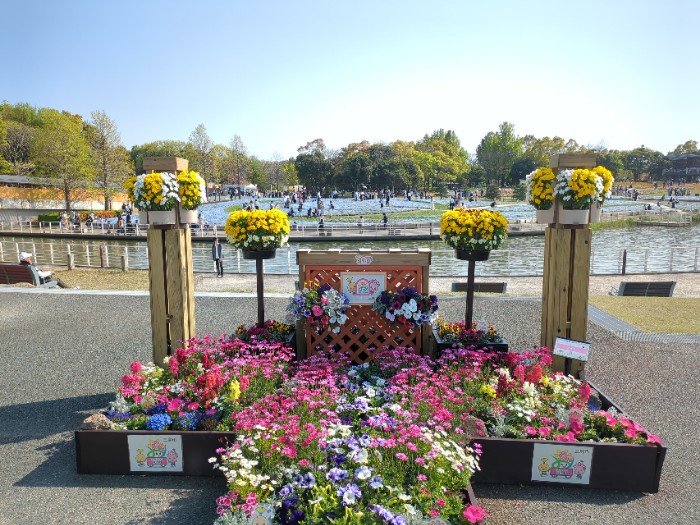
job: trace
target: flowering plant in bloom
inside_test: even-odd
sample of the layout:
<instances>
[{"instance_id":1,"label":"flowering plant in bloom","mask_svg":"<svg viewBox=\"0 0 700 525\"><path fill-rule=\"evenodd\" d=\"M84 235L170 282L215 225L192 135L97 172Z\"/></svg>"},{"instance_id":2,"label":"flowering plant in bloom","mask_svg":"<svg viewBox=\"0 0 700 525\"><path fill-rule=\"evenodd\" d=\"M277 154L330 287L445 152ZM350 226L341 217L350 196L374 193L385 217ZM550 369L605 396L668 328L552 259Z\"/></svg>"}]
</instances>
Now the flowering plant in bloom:
<instances>
[{"instance_id":1,"label":"flowering plant in bloom","mask_svg":"<svg viewBox=\"0 0 700 525\"><path fill-rule=\"evenodd\" d=\"M180 198L180 202L183 208L187 210L192 210L196 209L202 204L207 202L206 195L206 184L204 179L197 172L193 171L184 170L177 175L178 191Z\"/></svg>"},{"instance_id":2,"label":"flowering plant in bloom","mask_svg":"<svg viewBox=\"0 0 700 525\"><path fill-rule=\"evenodd\" d=\"M432 425L429 418L409 410L410 402L402 396L402 380L394 384L388 379L403 369L427 366L424 358L413 356L403 358L396 354L382 366L367 364L351 368L341 355L303 362L277 396L270 396L259 403L267 409L237 415L237 440L230 448L220 450L221 459L212 459L228 480L229 492L217 500L220 524L244 522L258 503L271 504L275 510L275 523L288 524L311 523L405 524L420 523L427 517L441 517L452 523L474 522L486 515L485 510L465 503L462 492L478 467L477 454L462 435Z\"/></svg>"},{"instance_id":3,"label":"flowering plant in bloom","mask_svg":"<svg viewBox=\"0 0 700 525\"><path fill-rule=\"evenodd\" d=\"M249 344L236 340L214 340L208 337L203 340L190 340L186 348L178 348L174 355L166 358L163 367L150 364L132 363L130 373L124 376L116 398L106 415L116 429L184 430L229 430L231 425L230 417L233 412L261 397L276 390L285 374L293 355L292 349L279 343Z\"/></svg>"},{"instance_id":4,"label":"flowering plant in bloom","mask_svg":"<svg viewBox=\"0 0 700 525\"><path fill-rule=\"evenodd\" d=\"M135 177L131 177L125 181L124 186L130 199L140 211L168 211L173 209L180 201L177 179L173 173L162 172L158 173L143 174Z\"/></svg>"},{"instance_id":5,"label":"flowering plant in bloom","mask_svg":"<svg viewBox=\"0 0 700 525\"><path fill-rule=\"evenodd\" d=\"M599 200L602 202L611 197L611 192L612 186L614 182L614 178L612 172L603 166L597 166L590 170L594 174L601 178L603 185Z\"/></svg>"},{"instance_id":6,"label":"flowering plant in bloom","mask_svg":"<svg viewBox=\"0 0 700 525\"><path fill-rule=\"evenodd\" d=\"M384 290L376 299L372 306L373 310L377 311L384 317L392 322L396 321L409 328L414 328L426 323L432 324L437 320L438 302L436 295L426 295L422 294L410 287L405 287L397 293Z\"/></svg>"},{"instance_id":7,"label":"flowering plant in bloom","mask_svg":"<svg viewBox=\"0 0 700 525\"><path fill-rule=\"evenodd\" d=\"M277 209L269 210L240 210L232 212L226 220L225 229L228 242L237 248L253 250L265 250L278 248L287 242L290 230L289 220L285 213Z\"/></svg>"},{"instance_id":8,"label":"flowering plant in bloom","mask_svg":"<svg viewBox=\"0 0 700 525\"><path fill-rule=\"evenodd\" d=\"M445 342L463 346L467 346L471 344L501 343L504 339L498 334L493 325L484 325L483 323L473 322L471 327L467 329L465 321L449 322L444 319L438 319L436 327L438 336Z\"/></svg>"},{"instance_id":9,"label":"flowering plant in bloom","mask_svg":"<svg viewBox=\"0 0 700 525\"><path fill-rule=\"evenodd\" d=\"M484 209L467 209L457 208L442 214L440 224L440 235L444 242L449 246L456 249L470 251L486 251L497 249L507 237L508 221L501 213Z\"/></svg>"},{"instance_id":10,"label":"flowering plant in bloom","mask_svg":"<svg viewBox=\"0 0 700 525\"><path fill-rule=\"evenodd\" d=\"M603 193L603 183L602 178L592 171L587 169L567 169L559 171L557 176L555 188L555 195L557 200L561 201L562 205L565 209L589 209L592 203L598 200Z\"/></svg>"},{"instance_id":11,"label":"flowering plant in bloom","mask_svg":"<svg viewBox=\"0 0 700 525\"><path fill-rule=\"evenodd\" d=\"M541 167L526 176L527 202L539 210L547 210L551 208L554 202L554 187L555 175L552 169L545 167Z\"/></svg>"},{"instance_id":12,"label":"flowering plant in bloom","mask_svg":"<svg viewBox=\"0 0 700 525\"><path fill-rule=\"evenodd\" d=\"M231 337L248 343L257 342L286 342L289 338L294 327L289 324L283 323L273 320L266 320L262 327L255 324L249 326L245 324L239 326L232 335Z\"/></svg>"},{"instance_id":13,"label":"flowering plant in bloom","mask_svg":"<svg viewBox=\"0 0 700 525\"><path fill-rule=\"evenodd\" d=\"M287 309L288 313L287 317L290 322L297 320L306 320L310 326L320 330L331 326L334 333L340 333L340 326L347 321L346 311L349 306L349 297L325 284L319 287L316 283L307 283L301 291L296 291L290 299Z\"/></svg>"}]
</instances>

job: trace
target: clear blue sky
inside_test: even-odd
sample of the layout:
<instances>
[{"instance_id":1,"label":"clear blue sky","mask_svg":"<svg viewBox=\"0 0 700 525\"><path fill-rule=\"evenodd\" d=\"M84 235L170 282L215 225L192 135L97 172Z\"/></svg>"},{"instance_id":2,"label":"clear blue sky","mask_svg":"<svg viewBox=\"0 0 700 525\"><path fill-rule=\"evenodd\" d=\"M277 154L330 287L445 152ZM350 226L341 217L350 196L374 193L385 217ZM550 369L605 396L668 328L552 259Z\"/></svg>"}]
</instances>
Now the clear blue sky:
<instances>
[{"instance_id":1,"label":"clear blue sky","mask_svg":"<svg viewBox=\"0 0 700 525\"><path fill-rule=\"evenodd\" d=\"M362 140L373 142L413 141L439 128L455 130L468 152L473 154L483 136L504 121L513 122L517 134L570 138L588 146L603 143L610 149L630 149L642 145L665 153L689 139L700 140L700 78L698 32L700 4L697 0L513 1L426 1L404 0L300 1L67 0L8 0L2 9L4 53L1 68L0 99L74 112L89 120L91 111L103 110L118 124L125 147L161 139L186 140L200 122L215 142L228 145L234 134L240 135L250 154L266 159L295 156L297 148L319 137L334 150Z\"/></svg>"}]
</instances>

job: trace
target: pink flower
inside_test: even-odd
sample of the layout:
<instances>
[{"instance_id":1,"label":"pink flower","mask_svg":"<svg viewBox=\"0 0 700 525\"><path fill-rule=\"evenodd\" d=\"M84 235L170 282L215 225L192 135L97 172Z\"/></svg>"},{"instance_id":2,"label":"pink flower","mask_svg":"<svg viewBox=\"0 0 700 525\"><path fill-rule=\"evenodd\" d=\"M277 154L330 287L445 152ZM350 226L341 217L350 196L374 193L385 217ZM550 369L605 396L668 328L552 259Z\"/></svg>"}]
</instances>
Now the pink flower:
<instances>
[{"instance_id":1,"label":"pink flower","mask_svg":"<svg viewBox=\"0 0 700 525\"><path fill-rule=\"evenodd\" d=\"M425 481L427 480L427 476L423 474L419 474L418 476L417 474L417 480L420 481Z\"/></svg>"},{"instance_id":2,"label":"pink flower","mask_svg":"<svg viewBox=\"0 0 700 525\"><path fill-rule=\"evenodd\" d=\"M573 432L577 435L583 432L584 428L584 424L580 421L577 419L575 419L570 422L570 427Z\"/></svg>"},{"instance_id":3,"label":"pink flower","mask_svg":"<svg viewBox=\"0 0 700 525\"><path fill-rule=\"evenodd\" d=\"M137 374L138 373L142 370L142 366L140 362L132 362L130 367L133 374Z\"/></svg>"},{"instance_id":4,"label":"pink flower","mask_svg":"<svg viewBox=\"0 0 700 525\"><path fill-rule=\"evenodd\" d=\"M463 517L470 523L476 523L486 517L488 517L488 515L482 507L478 506L469 505L463 512Z\"/></svg>"},{"instance_id":5,"label":"pink flower","mask_svg":"<svg viewBox=\"0 0 700 525\"><path fill-rule=\"evenodd\" d=\"M534 427L527 425L524 429L527 435L533 436L537 434L537 429L534 428Z\"/></svg>"},{"instance_id":6,"label":"pink flower","mask_svg":"<svg viewBox=\"0 0 700 525\"><path fill-rule=\"evenodd\" d=\"M395 456L396 458L402 461L406 461L408 460L408 456L406 454L399 452L400 453L396 453Z\"/></svg>"},{"instance_id":7,"label":"pink flower","mask_svg":"<svg viewBox=\"0 0 700 525\"><path fill-rule=\"evenodd\" d=\"M323 309L318 305L314 305L311 310L314 316L321 316L323 312Z\"/></svg>"},{"instance_id":8,"label":"pink flower","mask_svg":"<svg viewBox=\"0 0 700 525\"><path fill-rule=\"evenodd\" d=\"M647 434L647 440L649 443L660 444L658 445L663 445L663 443L661 439L657 436L652 434Z\"/></svg>"},{"instance_id":9,"label":"pink flower","mask_svg":"<svg viewBox=\"0 0 700 525\"><path fill-rule=\"evenodd\" d=\"M200 404L196 402L192 402L187 405L187 406L190 411L194 411L198 409L200 405Z\"/></svg>"},{"instance_id":10,"label":"pink flower","mask_svg":"<svg viewBox=\"0 0 700 525\"><path fill-rule=\"evenodd\" d=\"M547 426L543 427L538 428L538 432L540 436L545 438L549 436L551 432L551 427Z\"/></svg>"},{"instance_id":11,"label":"pink flower","mask_svg":"<svg viewBox=\"0 0 700 525\"><path fill-rule=\"evenodd\" d=\"M445 505L446 504L444 499L440 498L439 497L436 501L436 504L441 507L444 507Z\"/></svg>"},{"instance_id":12,"label":"pink flower","mask_svg":"<svg viewBox=\"0 0 700 525\"><path fill-rule=\"evenodd\" d=\"M415 459L415 463L416 463L420 465L424 465L426 460L420 457Z\"/></svg>"}]
</instances>

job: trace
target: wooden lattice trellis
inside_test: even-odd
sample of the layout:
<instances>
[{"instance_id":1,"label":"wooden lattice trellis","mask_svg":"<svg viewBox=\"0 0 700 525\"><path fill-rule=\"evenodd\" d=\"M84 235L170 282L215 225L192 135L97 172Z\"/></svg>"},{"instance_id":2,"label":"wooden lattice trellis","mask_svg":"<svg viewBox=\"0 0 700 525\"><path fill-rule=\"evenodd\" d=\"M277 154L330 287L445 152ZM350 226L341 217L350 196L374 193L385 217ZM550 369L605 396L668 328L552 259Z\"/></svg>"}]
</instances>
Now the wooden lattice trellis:
<instances>
[{"instance_id":1,"label":"wooden lattice trellis","mask_svg":"<svg viewBox=\"0 0 700 525\"><path fill-rule=\"evenodd\" d=\"M297 251L297 259L300 269L300 283L315 283L320 286L326 284L341 291L341 272L365 273L386 273L386 290L397 291L409 286L422 293L428 293L428 272L430 260L430 251L404 252L399 250L377 251L360 250L356 251ZM409 329L397 323L391 323L373 310L370 305L352 305L347 309L348 320L337 334L325 329L319 333L315 329L304 326L305 336L298 336L297 343L299 357L305 357L332 350L347 352L356 363L363 363L372 360L376 351L384 348L409 347L420 354L423 348L430 348L427 339L427 335L422 328ZM370 263L357 264L358 256Z\"/></svg>"}]
</instances>

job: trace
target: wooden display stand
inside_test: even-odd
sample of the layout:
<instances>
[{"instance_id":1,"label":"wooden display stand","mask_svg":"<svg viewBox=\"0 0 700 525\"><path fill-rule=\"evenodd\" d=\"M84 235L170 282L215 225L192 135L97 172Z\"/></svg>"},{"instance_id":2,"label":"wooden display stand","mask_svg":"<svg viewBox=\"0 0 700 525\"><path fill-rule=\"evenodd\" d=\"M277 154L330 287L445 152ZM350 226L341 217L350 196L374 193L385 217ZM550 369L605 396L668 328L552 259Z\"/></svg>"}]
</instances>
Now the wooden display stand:
<instances>
[{"instance_id":1,"label":"wooden display stand","mask_svg":"<svg viewBox=\"0 0 700 525\"><path fill-rule=\"evenodd\" d=\"M176 224L150 227L147 232L152 339L153 349L153 362L161 366L164 358L172 352L179 342L188 340L196 334L194 308L194 279L192 261L192 250L191 231L188 225L180 225L179 209ZM151 171L170 171L175 173L187 169L189 161L177 157L159 158L144 158L144 167Z\"/></svg>"},{"instance_id":2,"label":"wooden display stand","mask_svg":"<svg viewBox=\"0 0 700 525\"><path fill-rule=\"evenodd\" d=\"M581 225L565 225L559 223L558 210L555 210L555 223L547 227L545 231L544 270L542 296L541 345L553 348L556 338L560 337L582 341L586 340L588 316L588 298L592 231L587 224ZM593 168L597 160L595 154L558 154L550 158L550 165L556 174L560 169L573 168ZM554 370L572 374L576 377L584 368L584 362L570 360L555 355L553 364Z\"/></svg>"},{"instance_id":3,"label":"wooden display stand","mask_svg":"<svg viewBox=\"0 0 700 525\"><path fill-rule=\"evenodd\" d=\"M386 273L386 290L396 292L408 285L423 294L429 294L429 267L431 260L431 252L428 248L415 251L403 251L399 249L379 250L360 249L356 250L301 250L297 251L300 289L306 283L327 284L341 292L340 272L367 273ZM407 328L397 323L391 323L373 310L370 304L356 304L350 306L346 312L348 319L338 334L326 330L319 334L312 330L303 330L305 323L297 322L297 358L302 359L317 353L319 348L335 347L349 353L356 363L364 363L372 360L375 350L388 346L393 348L401 346L411 347L418 353L431 350L431 330L427 328Z\"/></svg>"}]
</instances>

